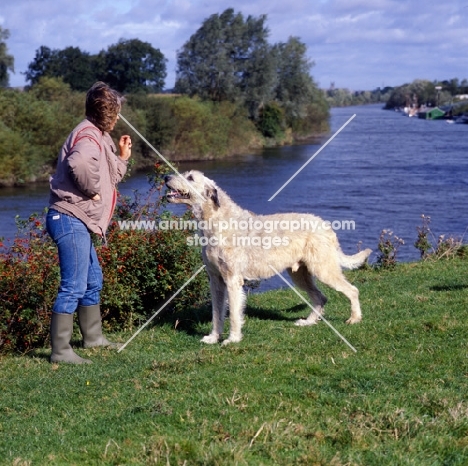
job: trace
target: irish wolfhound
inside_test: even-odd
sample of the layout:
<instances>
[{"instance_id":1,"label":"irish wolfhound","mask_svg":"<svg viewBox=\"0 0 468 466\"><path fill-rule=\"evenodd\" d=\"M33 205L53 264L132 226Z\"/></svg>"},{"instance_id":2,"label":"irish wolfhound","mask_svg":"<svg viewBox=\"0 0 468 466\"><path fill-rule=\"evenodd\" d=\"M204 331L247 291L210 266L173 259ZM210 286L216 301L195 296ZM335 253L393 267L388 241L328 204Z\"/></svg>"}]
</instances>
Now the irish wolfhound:
<instances>
[{"instance_id":1,"label":"irish wolfhound","mask_svg":"<svg viewBox=\"0 0 468 466\"><path fill-rule=\"evenodd\" d=\"M268 215L256 215L235 204L230 197L211 180L198 171L193 170L180 175L166 176L165 181L168 191L166 195L169 202L185 204L191 208L201 235L197 240L203 247L203 260L210 278L210 289L212 297L212 332L201 340L211 344L218 342L223 330L226 311L226 296L228 302L230 318L230 334L223 344L238 342L242 339L243 312L245 301L243 290L244 280L268 278L286 269L294 282L300 289L305 290L311 299L313 310L307 318L298 320L295 324L302 326L315 324L320 318L327 299L315 285L314 278L344 294L351 301L351 316L346 322L352 324L361 321L361 313L358 289L345 279L341 267L352 268L359 267L371 253L370 248L348 257L341 251L336 235L329 223L314 215L292 213Z\"/></svg>"}]
</instances>

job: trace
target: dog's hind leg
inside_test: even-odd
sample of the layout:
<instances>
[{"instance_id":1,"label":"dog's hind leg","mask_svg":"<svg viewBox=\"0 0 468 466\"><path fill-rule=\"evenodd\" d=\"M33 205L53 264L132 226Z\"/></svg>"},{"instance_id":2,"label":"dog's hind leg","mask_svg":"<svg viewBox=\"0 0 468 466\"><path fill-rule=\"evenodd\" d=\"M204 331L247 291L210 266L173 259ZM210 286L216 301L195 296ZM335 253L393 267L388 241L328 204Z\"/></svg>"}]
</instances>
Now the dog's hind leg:
<instances>
[{"instance_id":1,"label":"dog's hind leg","mask_svg":"<svg viewBox=\"0 0 468 466\"><path fill-rule=\"evenodd\" d=\"M242 338L243 315L245 300L245 295L242 288L243 282L242 277L234 276L235 277L228 278L226 283L228 295L230 323L230 330L229 337L221 343L225 345L236 342L240 342Z\"/></svg>"},{"instance_id":2,"label":"dog's hind leg","mask_svg":"<svg viewBox=\"0 0 468 466\"><path fill-rule=\"evenodd\" d=\"M214 274L210 274L210 288L212 300L212 330L210 334L202 338L202 342L209 344L213 344L218 342L219 338L223 331L226 311L226 284L221 276Z\"/></svg>"},{"instance_id":3,"label":"dog's hind leg","mask_svg":"<svg viewBox=\"0 0 468 466\"><path fill-rule=\"evenodd\" d=\"M323 283L344 294L351 302L351 316L345 323L352 324L357 323L361 321L362 317L359 299L359 290L354 286L348 282L342 272L341 268L337 263L336 267L329 264L325 267L317 267L316 272L317 278Z\"/></svg>"},{"instance_id":4,"label":"dog's hind leg","mask_svg":"<svg viewBox=\"0 0 468 466\"><path fill-rule=\"evenodd\" d=\"M313 309L310 315L305 319L300 319L295 322L296 325L301 326L307 326L316 324L323 313L323 308L327 301L327 299L315 285L314 278L309 272L305 265L301 265L295 272L294 269L287 269L288 272L295 285L306 292L311 300Z\"/></svg>"}]
</instances>

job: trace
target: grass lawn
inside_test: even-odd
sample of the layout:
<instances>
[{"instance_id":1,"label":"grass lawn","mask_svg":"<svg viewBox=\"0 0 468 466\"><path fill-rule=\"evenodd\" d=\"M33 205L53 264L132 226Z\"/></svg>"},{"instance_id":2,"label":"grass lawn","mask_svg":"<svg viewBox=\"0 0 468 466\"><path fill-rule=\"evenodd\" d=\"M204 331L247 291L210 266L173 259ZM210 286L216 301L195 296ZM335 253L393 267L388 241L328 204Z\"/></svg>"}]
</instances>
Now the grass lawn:
<instances>
[{"instance_id":1,"label":"grass lawn","mask_svg":"<svg viewBox=\"0 0 468 466\"><path fill-rule=\"evenodd\" d=\"M49 364L47 348L24 356L3 356L0 360L0 464L5 465L291 465L468 465L468 260L454 260L400 264L393 270L358 270L346 274L360 290L363 322L349 327L344 323L351 311L346 297L322 287L329 300L325 310L328 321L358 350L355 354L324 322L312 327L294 327L294 320L307 315L309 310L290 289L249 296L243 342L227 346L202 344L199 339L210 330L209 310L166 316L142 332L120 353L106 349L76 350L95 362L81 366ZM112 336L125 343L131 333Z\"/></svg>"}]
</instances>

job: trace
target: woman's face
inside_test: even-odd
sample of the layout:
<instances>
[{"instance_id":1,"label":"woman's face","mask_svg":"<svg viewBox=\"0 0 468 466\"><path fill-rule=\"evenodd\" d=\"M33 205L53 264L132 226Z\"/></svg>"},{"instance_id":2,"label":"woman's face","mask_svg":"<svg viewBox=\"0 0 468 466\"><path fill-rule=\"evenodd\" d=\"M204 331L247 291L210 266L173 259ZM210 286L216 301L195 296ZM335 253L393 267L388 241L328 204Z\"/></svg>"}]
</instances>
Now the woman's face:
<instances>
[{"instance_id":1,"label":"woman's face","mask_svg":"<svg viewBox=\"0 0 468 466\"><path fill-rule=\"evenodd\" d=\"M113 130L116 124L119 119L119 115L117 114L109 130L109 132Z\"/></svg>"}]
</instances>

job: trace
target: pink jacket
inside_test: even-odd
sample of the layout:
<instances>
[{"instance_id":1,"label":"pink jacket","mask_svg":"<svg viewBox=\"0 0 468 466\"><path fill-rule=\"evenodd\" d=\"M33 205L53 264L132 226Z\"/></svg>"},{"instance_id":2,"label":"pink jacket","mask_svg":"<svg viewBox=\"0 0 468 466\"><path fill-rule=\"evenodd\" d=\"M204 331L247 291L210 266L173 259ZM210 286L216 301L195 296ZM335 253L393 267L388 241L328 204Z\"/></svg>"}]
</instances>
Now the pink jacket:
<instances>
[{"instance_id":1,"label":"pink jacket","mask_svg":"<svg viewBox=\"0 0 468 466\"><path fill-rule=\"evenodd\" d=\"M121 181L127 170L127 162L120 159L116 154L116 146L107 132L102 132L86 118L71 132L60 151L56 171L50 178L50 207L63 213L71 215L83 221L89 230L104 237L114 210L116 199L116 184ZM101 200L95 201L91 199L98 193Z\"/></svg>"}]
</instances>

